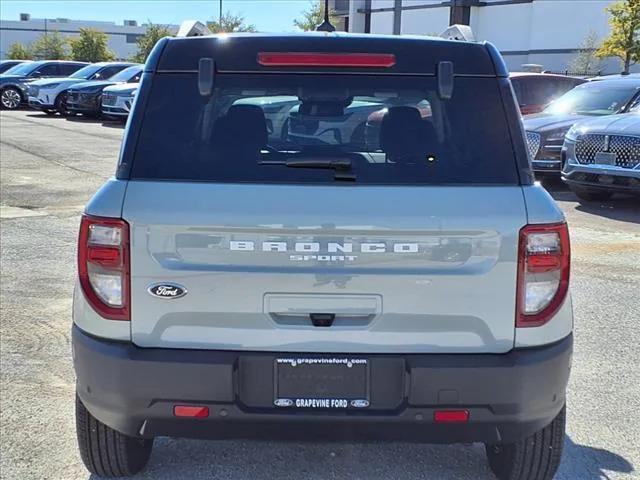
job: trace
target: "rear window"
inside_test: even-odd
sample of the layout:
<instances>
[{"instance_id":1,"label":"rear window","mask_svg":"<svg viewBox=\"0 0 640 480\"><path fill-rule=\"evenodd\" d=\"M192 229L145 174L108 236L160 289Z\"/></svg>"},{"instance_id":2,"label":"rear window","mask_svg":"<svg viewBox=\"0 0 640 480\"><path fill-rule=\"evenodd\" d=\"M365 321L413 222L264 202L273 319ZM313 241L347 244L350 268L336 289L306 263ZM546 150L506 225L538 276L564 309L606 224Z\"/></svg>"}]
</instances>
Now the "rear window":
<instances>
[{"instance_id":1,"label":"rear window","mask_svg":"<svg viewBox=\"0 0 640 480\"><path fill-rule=\"evenodd\" d=\"M130 177L134 179L223 182L286 183L319 183L350 182L356 184L464 184L475 183L518 184L515 160L496 78L456 77L453 98L441 101L436 92L436 79L432 77L343 75L219 74L215 77L215 88L211 96L200 96L196 74L189 73L155 74L143 118Z\"/></svg>"}]
</instances>

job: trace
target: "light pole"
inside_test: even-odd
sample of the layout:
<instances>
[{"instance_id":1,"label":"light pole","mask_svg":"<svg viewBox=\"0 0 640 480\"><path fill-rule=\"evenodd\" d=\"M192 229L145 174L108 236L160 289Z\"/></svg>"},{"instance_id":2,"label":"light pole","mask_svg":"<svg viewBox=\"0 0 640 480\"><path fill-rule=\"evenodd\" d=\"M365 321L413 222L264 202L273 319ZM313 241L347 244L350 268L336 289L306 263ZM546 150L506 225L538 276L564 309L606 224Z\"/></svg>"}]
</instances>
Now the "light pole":
<instances>
[{"instance_id":1,"label":"light pole","mask_svg":"<svg viewBox=\"0 0 640 480\"><path fill-rule=\"evenodd\" d=\"M219 0L219 22L221 22L222 14L223 14L222 5L222 0Z\"/></svg>"}]
</instances>

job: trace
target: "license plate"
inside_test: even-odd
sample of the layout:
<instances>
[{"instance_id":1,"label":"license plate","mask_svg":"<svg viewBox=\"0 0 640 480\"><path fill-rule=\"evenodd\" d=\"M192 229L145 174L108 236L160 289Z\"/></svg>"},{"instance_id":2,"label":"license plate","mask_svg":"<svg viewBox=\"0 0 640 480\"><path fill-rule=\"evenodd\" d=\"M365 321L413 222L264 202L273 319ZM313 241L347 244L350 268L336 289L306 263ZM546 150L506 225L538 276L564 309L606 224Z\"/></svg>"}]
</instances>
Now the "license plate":
<instances>
[{"instance_id":1,"label":"license plate","mask_svg":"<svg viewBox=\"0 0 640 480\"><path fill-rule=\"evenodd\" d=\"M315 357L297 358L277 358L274 363L274 403L275 407L307 409L338 409L365 408L369 406L369 363L367 359L338 357L326 358Z\"/></svg>"},{"instance_id":2,"label":"license plate","mask_svg":"<svg viewBox=\"0 0 640 480\"><path fill-rule=\"evenodd\" d=\"M615 165L616 161L616 155L615 153L607 152L599 152L595 154L595 159L594 159L596 164L609 165Z\"/></svg>"}]
</instances>

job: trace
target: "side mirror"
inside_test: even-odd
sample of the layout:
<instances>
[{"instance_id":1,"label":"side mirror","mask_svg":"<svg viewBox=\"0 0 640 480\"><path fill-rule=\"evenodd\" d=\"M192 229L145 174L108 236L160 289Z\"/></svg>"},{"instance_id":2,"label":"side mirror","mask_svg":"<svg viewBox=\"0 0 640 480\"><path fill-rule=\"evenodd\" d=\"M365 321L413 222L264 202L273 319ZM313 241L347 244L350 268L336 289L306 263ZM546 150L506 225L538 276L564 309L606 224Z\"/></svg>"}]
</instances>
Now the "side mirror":
<instances>
[{"instance_id":1,"label":"side mirror","mask_svg":"<svg viewBox=\"0 0 640 480\"><path fill-rule=\"evenodd\" d=\"M40 71L33 71L29 76L31 77L38 78L42 77L42 72Z\"/></svg>"}]
</instances>

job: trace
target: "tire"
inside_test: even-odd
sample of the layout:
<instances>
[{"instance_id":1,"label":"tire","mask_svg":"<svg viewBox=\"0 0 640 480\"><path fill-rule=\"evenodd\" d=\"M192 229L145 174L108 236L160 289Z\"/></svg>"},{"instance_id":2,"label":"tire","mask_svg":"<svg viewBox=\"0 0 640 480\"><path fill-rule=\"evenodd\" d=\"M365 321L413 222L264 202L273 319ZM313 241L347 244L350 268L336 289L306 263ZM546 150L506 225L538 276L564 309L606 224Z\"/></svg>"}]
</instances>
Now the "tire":
<instances>
[{"instance_id":1,"label":"tire","mask_svg":"<svg viewBox=\"0 0 640 480\"><path fill-rule=\"evenodd\" d=\"M136 438L127 436L105 425L91 415L76 395L76 430L79 449L82 460L88 470L99 477L122 477L135 475L143 469L148 462L153 447L153 439Z\"/></svg>"},{"instance_id":2,"label":"tire","mask_svg":"<svg viewBox=\"0 0 640 480\"><path fill-rule=\"evenodd\" d=\"M56 110L50 109L44 109L43 112L44 113L51 116L56 114L57 113Z\"/></svg>"},{"instance_id":3,"label":"tire","mask_svg":"<svg viewBox=\"0 0 640 480\"><path fill-rule=\"evenodd\" d=\"M566 410L566 405L554 420L546 427L523 440L510 444L486 445L486 452L490 467L493 472L499 480L552 480L560 464L565 434Z\"/></svg>"},{"instance_id":4,"label":"tire","mask_svg":"<svg viewBox=\"0 0 640 480\"><path fill-rule=\"evenodd\" d=\"M601 201L608 200L613 194L612 192L604 190L592 189L585 187L575 187L571 186L570 188L580 200L589 201Z\"/></svg>"},{"instance_id":5,"label":"tire","mask_svg":"<svg viewBox=\"0 0 640 480\"><path fill-rule=\"evenodd\" d=\"M23 100L21 92L15 87L8 87L1 90L0 97L0 104L3 109L11 110L15 110L19 107Z\"/></svg>"},{"instance_id":6,"label":"tire","mask_svg":"<svg viewBox=\"0 0 640 480\"><path fill-rule=\"evenodd\" d=\"M59 94L54 103L56 111L60 113L63 117L71 117L76 115L68 109L66 105L67 93L64 91Z\"/></svg>"}]
</instances>

